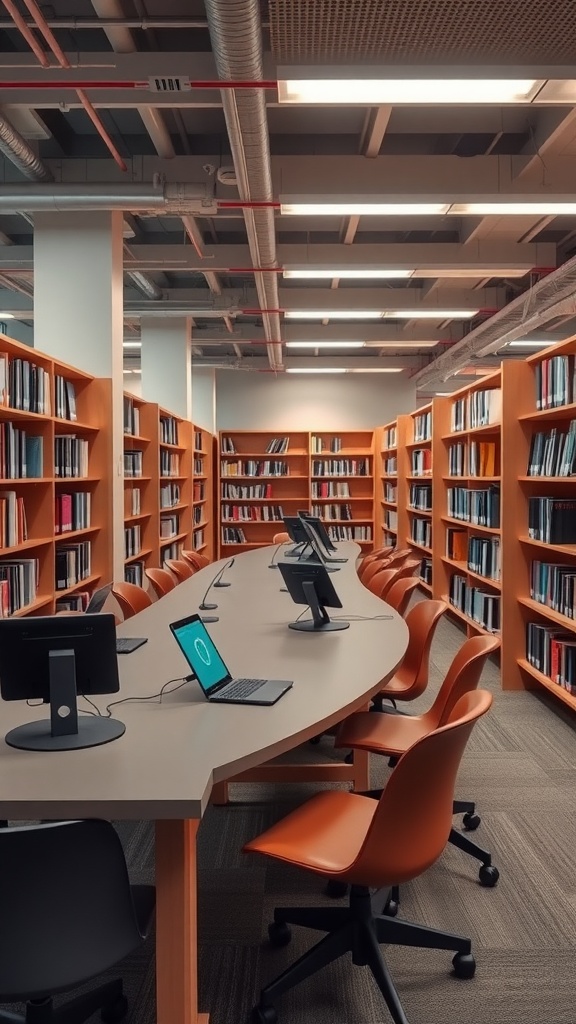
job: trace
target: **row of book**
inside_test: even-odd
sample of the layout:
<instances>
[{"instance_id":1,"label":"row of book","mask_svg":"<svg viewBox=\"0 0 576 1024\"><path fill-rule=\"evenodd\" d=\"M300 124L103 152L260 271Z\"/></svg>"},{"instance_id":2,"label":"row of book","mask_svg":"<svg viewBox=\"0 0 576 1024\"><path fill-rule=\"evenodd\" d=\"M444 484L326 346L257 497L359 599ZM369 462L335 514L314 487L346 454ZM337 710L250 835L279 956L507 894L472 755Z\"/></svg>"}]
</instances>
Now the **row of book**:
<instances>
[{"instance_id":1,"label":"row of book","mask_svg":"<svg viewBox=\"0 0 576 1024\"><path fill-rule=\"evenodd\" d=\"M548 626L533 622L527 622L526 649L526 659L532 666L550 679L556 684L572 694L576 693L576 639L573 633L568 633L556 627Z\"/></svg>"},{"instance_id":2,"label":"row of book","mask_svg":"<svg viewBox=\"0 0 576 1024\"><path fill-rule=\"evenodd\" d=\"M181 488L179 484L170 483L160 485L160 509L166 509L174 507L181 503Z\"/></svg>"},{"instance_id":3,"label":"row of book","mask_svg":"<svg viewBox=\"0 0 576 1024\"><path fill-rule=\"evenodd\" d=\"M178 421L175 417L164 415L160 415L160 443L165 444L178 445Z\"/></svg>"},{"instance_id":4,"label":"row of book","mask_svg":"<svg viewBox=\"0 0 576 1024\"><path fill-rule=\"evenodd\" d=\"M425 547L431 548L432 544L432 525L430 519L423 519L416 517L412 517L410 525L410 536L412 541Z\"/></svg>"},{"instance_id":5,"label":"row of book","mask_svg":"<svg viewBox=\"0 0 576 1024\"><path fill-rule=\"evenodd\" d=\"M312 465L312 475L316 477L329 476L365 476L369 475L370 469L368 459L345 459L331 460L313 460Z\"/></svg>"},{"instance_id":6,"label":"row of book","mask_svg":"<svg viewBox=\"0 0 576 1024\"><path fill-rule=\"evenodd\" d=\"M350 491L350 485L346 482L313 481L311 484L311 496L313 499L334 498L346 498L351 496Z\"/></svg>"},{"instance_id":7,"label":"row of book","mask_svg":"<svg viewBox=\"0 0 576 1024\"><path fill-rule=\"evenodd\" d=\"M205 483L201 481L199 482L194 481L193 486L193 502L201 502L205 500Z\"/></svg>"},{"instance_id":8,"label":"row of book","mask_svg":"<svg viewBox=\"0 0 576 1024\"><path fill-rule=\"evenodd\" d=\"M77 421L76 398L76 393L74 383L59 375L55 375L55 413L56 417L73 421Z\"/></svg>"},{"instance_id":9,"label":"row of book","mask_svg":"<svg viewBox=\"0 0 576 1024\"><path fill-rule=\"evenodd\" d=\"M205 538L205 532L204 528L193 531L192 543L193 550L198 551L202 550L205 546L206 543Z\"/></svg>"},{"instance_id":10,"label":"row of book","mask_svg":"<svg viewBox=\"0 0 576 1024\"><path fill-rule=\"evenodd\" d=\"M532 539L551 544L576 544L576 498L543 497L530 497L528 501L528 536Z\"/></svg>"},{"instance_id":11,"label":"row of book","mask_svg":"<svg viewBox=\"0 0 576 1024\"><path fill-rule=\"evenodd\" d=\"M73 435L56 436L54 441L55 449L55 477L60 478L82 478L88 476L88 466L89 444L87 440Z\"/></svg>"},{"instance_id":12,"label":"row of book","mask_svg":"<svg viewBox=\"0 0 576 1024\"><path fill-rule=\"evenodd\" d=\"M135 561L124 567L124 577L125 581L140 587L144 586L144 575L145 565L143 561Z\"/></svg>"},{"instance_id":13,"label":"row of book","mask_svg":"<svg viewBox=\"0 0 576 1024\"><path fill-rule=\"evenodd\" d=\"M202 524L204 519L204 510L201 505L197 505L197 506L193 508L192 515L192 521L194 526L198 526Z\"/></svg>"},{"instance_id":14,"label":"row of book","mask_svg":"<svg viewBox=\"0 0 576 1024\"><path fill-rule=\"evenodd\" d=\"M36 557L0 562L0 617L6 617L33 603L37 595L39 568L39 561Z\"/></svg>"},{"instance_id":15,"label":"row of book","mask_svg":"<svg viewBox=\"0 0 576 1024\"><path fill-rule=\"evenodd\" d=\"M372 540L372 526L357 525L355 526L331 525L326 528L331 541L346 541L369 542Z\"/></svg>"},{"instance_id":16,"label":"row of book","mask_svg":"<svg viewBox=\"0 0 576 1024\"><path fill-rule=\"evenodd\" d=\"M497 582L501 580L501 547L499 538L484 538L475 536L468 539L468 567L471 571Z\"/></svg>"},{"instance_id":17,"label":"row of book","mask_svg":"<svg viewBox=\"0 0 576 1024\"><path fill-rule=\"evenodd\" d=\"M72 594L65 595L56 599L55 606L56 613L64 611L86 612L91 596L89 591L77 591Z\"/></svg>"},{"instance_id":18,"label":"row of book","mask_svg":"<svg viewBox=\"0 0 576 1024\"><path fill-rule=\"evenodd\" d=\"M236 454L236 448L234 440L230 437L222 435L220 443L221 445L221 454Z\"/></svg>"},{"instance_id":19,"label":"row of book","mask_svg":"<svg viewBox=\"0 0 576 1024\"><path fill-rule=\"evenodd\" d=\"M333 520L352 520L353 516L353 511L350 504L327 504L319 505L313 504L311 509L312 515L328 521Z\"/></svg>"},{"instance_id":20,"label":"row of book","mask_svg":"<svg viewBox=\"0 0 576 1024\"><path fill-rule=\"evenodd\" d=\"M500 628L500 596L476 586L469 585L467 578L453 573L450 581L449 592L449 602L457 609L479 624L488 632L498 632Z\"/></svg>"},{"instance_id":21,"label":"row of book","mask_svg":"<svg viewBox=\"0 0 576 1024\"><path fill-rule=\"evenodd\" d=\"M397 430L396 425L388 428L384 431L382 448L385 450L397 447Z\"/></svg>"},{"instance_id":22,"label":"row of book","mask_svg":"<svg viewBox=\"0 0 576 1024\"><path fill-rule=\"evenodd\" d=\"M428 557L424 557L421 561L419 571L419 576L421 580L430 586L432 586L432 559Z\"/></svg>"},{"instance_id":23,"label":"row of book","mask_svg":"<svg viewBox=\"0 0 576 1024\"><path fill-rule=\"evenodd\" d=\"M385 509L383 517L384 521L384 526L388 529L395 532L397 531L398 523L398 513L395 511L389 509Z\"/></svg>"},{"instance_id":24,"label":"row of book","mask_svg":"<svg viewBox=\"0 0 576 1024\"><path fill-rule=\"evenodd\" d=\"M289 447L289 437L272 438L268 443L265 450L266 454L283 454L287 452Z\"/></svg>"},{"instance_id":25,"label":"row of book","mask_svg":"<svg viewBox=\"0 0 576 1024\"><path fill-rule=\"evenodd\" d=\"M125 558L127 559L139 554L141 550L142 546L141 528L140 524L134 524L124 528Z\"/></svg>"},{"instance_id":26,"label":"row of book","mask_svg":"<svg viewBox=\"0 0 576 1024\"><path fill-rule=\"evenodd\" d=\"M282 507L278 505L268 505L264 506L252 505L243 506L223 504L221 508L221 517L223 522L241 521L250 522L276 522L283 521L284 516Z\"/></svg>"},{"instance_id":27,"label":"row of book","mask_svg":"<svg viewBox=\"0 0 576 1024\"><path fill-rule=\"evenodd\" d=\"M470 475L476 477L487 477L499 475L500 466L499 455L499 446L495 441L477 442L473 441L470 446L470 452L469 456L470 466Z\"/></svg>"},{"instance_id":28,"label":"row of book","mask_svg":"<svg viewBox=\"0 0 576 1024\"><path fill-rule=\"evenodd\" d=\"M423 476L430 475L432 471L432 452L430 448L413 450L411 454L411 474L415 476Z\"/></svg>"},{"instance_id":29,"label":"row of book","mask_svg":"<svg viewBox=\"0 0 576 1024\"><path fill-rule=\"evenodd\" d=\"M179 453L173 452L164 448L160 448L160 476L165 477L178 476L180 472L180 457Z\"/></svg>"},{"instance_id":30,"label":"row of book","mask_svg":"<svg viewBox=\"0 0 576 1024\"><path fill-rule=\"evenodd\" d=\"M162 540L169 539L178 535L179 531L179 515L177 514L160 515L160 537Z\"/></svg>"},{"instance_id":31,"label":"row of book","mask_svg":"<svg viewBox=\"0 0 576 1024\"><path fill-rule=\"evenodd\" d=\"M125 488L125 515L130 516L141 515L141 493L140 488Z\"/></svg>"},{"instance_id":32,"label":"row of book","mask_svg":"<svg viewBox=\"0 0 576 1024\"><path fill-rule=\"evenodd\" d=\"M61 534L77 530L88 529L91 525L91 492L74 491L67 493L60 493L56 495L55 504L55 534Z\"/></svg>"},{"instance_id":33,"label":"row of book","mask_svg":"<svg viewBox=\"0 0 576 1024\"><path fill-rule=\"evenodd\" d=\"M383 474L386 476L396 477L398 473L398 460L396 456L392 457L389 457L383 460Z\"/></svg>"},{"instance_id":34,"label":"row of book","mask_svg":"<svg viewBox=\"0 0 576 1024\"><path fill-rule=\"evenodd\" d=\"M246 543L246 537L243 529L238 527L224 527L221 532L222 542L224 544L241 544Z\"/></svg>"},{"instance_id":35,"label":"row of book","mask_svg":"<svg viewBox=\"0 0 576 1024\"><path fill-rule=\"evenodd\" d=\"M385 481L383 485L383 497L386 502L396 503L397 499L397 486L392 483Z\"/></svg>"},{"instance_id":36,"label":"row of book","mask_svg":"<svg viewBox=\"0 0 576 1024\"><path fill-rule=\"evenodd\" d=\"M124 449L124 478L133 478L142 477L143 473L143 451L138 449L128 450Z\"/></svg>"},{"instance_id":37,"label":"row of book","mask_svg":"<svg viewBox=\"0 0 576 1024\"><path fill-rule=\"evenodd\" d=\"M203 457L195 456L193 460L193 472L194 476L205 476L205 470L204 461Z\"/></svg>"},{"instance_id":38,"label":"row of book","mask_svg":"<svg viewBox=\"0 0 576 1024\"><path fill-rule=\"evenodd\" d=\"M416 484L410 484L409 501L410 506L422 511L432 511L432 486L429 484L422 485Z\"/></svg>"},{"instance_id":39,"label":"row of book","mask_svg":"<svg viewBox=\"0 0 576 1024\"><path fill-rule=\"evenodd\" d=\"M267 499L272 498L272 484L268 483L255 485L239 485L226 482L221 484L221 497L228 500ZM198 498L193 500L202 500L202 496Z\"/></svg>"},{"instance_id":40,"label":"row of book","mask_svg":"<svg viewBox=\"0 0 576 1024\"><path fill-rule=\"evenodd\" d=\"M312 435L311 440L311 450L312 454L320 454L325 451L328 451L335 454L340 452L342 449L342 437L332 437L327 444L322 436L316 436Z\"/></svg>"},{"instance_id":41,"label":"row of book","mask_svg":"<svg viewBox=\"0 0 576 1024\"><path fill-rule=\"evenodd\" d=\"M571 619L576 619L576 564L567 565L533 560L530 569L530 597L534 600Z\"/></svg>"},{"instance_id":42,"label":"row of book","mask_svg":"<svg viewBox=\"0 0 576 1024\"><path fill-rule=\"evenodd\" d=\"M238 476L251 477L266 476L285 477L289 476L289 468L288 463L276 460L264 460L262 461L251 459L234 462L224 461L221 462L221 476Z\"/></svg>"},{"instance_id":43,"label":"row of book","mask_svg":"<svg viewBox=\"0 0 576 1024\"><path fill-rule=\"evenodd\" d=\"M0 353L0 404L19 410L44 415L51 415L51 402L50 379L49 372L30 361L19 358L9 358L8 353Z\"/></svg>"},{"instance_id":44,"label":"row of book","mask_svg":"<svg viewBox=\"0 0 576 1024\"><path fill-rule=\"evenodd\" d=\"M456 432L465 431L467 423L466 412L467 404L466 397L464 397L453 401L451 408L451 432Z\"/></svg>"},{"instance_id":45,"label":"row of book","mask_svg":"<svg viewBox=\"0 0 576 1024\"><path fill-rule=\"evenodd\" d=\"M0 549L10 548L25 542L27 538L27 528L24 501L23 497L18 497L15 491L0 492Z\"/></svg>"},{"instance_id":46,"label":"row of book","mask_svg":"<svg viewBox=\"0 0 576 1024\"><path fill-rule=\"evenodd\" d=\"M38 435L31 435L15 426L11 421L1 421L0 426L0 479L39 478L43 476L43 437Z\"/></svg>"},{"instance_id":47,"label":"row of book","mask_svg":"<svg viewBox=\"0 0 576 1024\"><path fill-rule=\"evenodd\" d=\"M495 528L500 528L500 487L492 486L486 489L470 489L463 487L447 488L447 503L448 515L453 518L468 522L474 525Z\"/></svg>"},{"instance_id":48,"label":"row of book","mask_svg":"<svg viewBox=\"0 0 576 1024\"><path fill-rule=\"evenodd\" d=\"M576 394L576 368L574 355L556 355L542 360L535 365L536 409L541 410L555 408L574 403Z\"/></svg>"},{"instance_id":49,"label":"row of book","mask_svg":"<svg viewBox=\"0 0 576 1024\"><path fill-rule=\"evenodd\" d=\"M501 388L472 391L468 395L453 402L451 410L451 432L457 432L469 429L473 429L499 423L501 419Z\"/></svg>"},{"instance_id":50,"label":"row of book","mask_svg":"<svg viewBox=\"0 0 576 1024\"><path fill-rule=\"evenodd\" d=\"M203 435L201 430L194 430L194 450L197 452L203 452Z\"/></svg>"},{"instance_id":51,"label":"row of book","mask_svg":"<svg viewBox=\"0 0 576 1024\"><path fill-rule=\"evenodd\" d=\"M161 545L161 556L163 561L175 559L180 559L182 551L182 542L173 542Z\"/></svg>"},{"instance_id":52,"label":"row of book","mask_svg":"<svg viewBox=\"0 0 576 1024\"><path fill-rule=\"evenodd\" d=\"M59 545L56 549L56 590L61 590L74 585L88 578L91 574L91 541L82 541L75 544L63 546Z\"/></svg>"},{"instance_id":53,"label":"row of book","mask_svg":"<svg viewBox=\"0 0 576 1024\"><path fill-rule=\"evenodd\" d=\"M140 410L131 398L124 396L123 405L123 430L125 435L140 436Z\"/></svg>"},{"instance_id":54,"label":"row of book","mask_svg":"<svg viewBox=\"0 0 576 1024\"><path fill-rule=\"evenodd\" d=\"M432 411L430 410L424 413L414 416L414 442L420 442L430 440L432 436Z\"/></svg>"},{"instance_id":55,"label":"row of book","mask_svg":"<svg viewBox=\"0 0 576 1024\"><path fill-rule=\"evenodd\" d=\"M532 436L529 455L527 472L527 476L564 477L569 477L576 474L576 420L571 420L567 432L553 428L547 432L537 432Z\"/></svg>"}]
</instances>

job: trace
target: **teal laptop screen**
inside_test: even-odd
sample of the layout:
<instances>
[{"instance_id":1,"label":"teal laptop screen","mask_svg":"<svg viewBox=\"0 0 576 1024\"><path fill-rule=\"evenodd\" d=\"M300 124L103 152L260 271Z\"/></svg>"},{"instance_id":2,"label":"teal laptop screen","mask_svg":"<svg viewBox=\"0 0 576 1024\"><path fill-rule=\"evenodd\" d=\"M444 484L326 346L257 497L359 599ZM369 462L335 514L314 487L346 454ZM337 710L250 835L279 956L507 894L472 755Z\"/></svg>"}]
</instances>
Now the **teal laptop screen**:
<instances>
[{"instance_id":1,"label":"teal laptop screen","mask_svg":"<svg viewBox=\"0 0 576 1024\"><path fill-rule=\"evenodd\" d=\"M190 621L177 626L173 631L174 635L197 678L201 687L206 694L223 681L230 678L229 672L218 652L204 625L198 617Z\"/></svg>"}]
</instances>

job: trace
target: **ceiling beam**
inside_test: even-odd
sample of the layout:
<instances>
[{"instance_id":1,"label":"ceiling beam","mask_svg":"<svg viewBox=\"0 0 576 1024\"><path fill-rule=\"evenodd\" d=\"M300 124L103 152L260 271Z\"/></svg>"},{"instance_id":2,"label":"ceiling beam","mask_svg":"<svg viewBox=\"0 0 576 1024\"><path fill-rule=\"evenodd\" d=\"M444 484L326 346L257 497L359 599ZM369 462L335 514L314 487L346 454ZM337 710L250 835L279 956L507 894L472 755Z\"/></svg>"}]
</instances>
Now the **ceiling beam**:
<instances>
[{"instance_id":1,"label":"ceiling beam","mask_svg":"<svg viewBox=\"0 0 576 1024\"><path fill-rule=\"evenodd\" d=\"M388 105L381 105L383 106L373 107L368 110L361 135L360 144L360 152L364 157L371 158L376 158L379 154L389 122L392 111L392 106Z\"/></svg>"},{"instance_id":2,"label":"ceiling beam","mask_svg":"<svg viewBox=\"0 0 576 1024\"><path fill-rule=\"evenodd\" d=\"M563 155L568 149L573 155L576 141L576 108L564 108L556 109L552 108L541 112L539 120L530 140L525 146L521 155L522 160L516 174L516 180L522 180L538 170L542 173L546 169L545 164L550 156Z\"/></svg>"}]
</instances>

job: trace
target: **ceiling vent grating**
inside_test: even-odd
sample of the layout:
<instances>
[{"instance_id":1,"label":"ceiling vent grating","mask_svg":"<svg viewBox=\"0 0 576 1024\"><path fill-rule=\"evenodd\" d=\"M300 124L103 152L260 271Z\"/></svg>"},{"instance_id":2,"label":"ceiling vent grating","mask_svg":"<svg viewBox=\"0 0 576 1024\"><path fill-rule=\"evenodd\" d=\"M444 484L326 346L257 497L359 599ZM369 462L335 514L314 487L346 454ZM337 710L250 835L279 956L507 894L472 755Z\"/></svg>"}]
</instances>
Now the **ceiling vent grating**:
<instances>
[{"instance_id":1,"label":"ceiling vent grating","mask_svg":"<svg viewBox=\"0 0 576 1024\"><path fill-rule=\"evenodd\" d=\"M191 86L190 79L186 77L154 77L149 79L148 83L150 91L161 93L177 93L191 90Z\"/></svg>"},{"instance_id":2,"label":"ceiling vent grating","mask_svg":"<svg viewBox=\"0 0 576 1024\"><path fill-rule=\"evenodd\" d=\"M570 0L480 0L268 0L272 51L279 63L287 63L307 60L314 63L340 61L385 60L401 64L416 61L429 65L447 61L463 64L469 62L490 64L533 63L565 64L576 63L576 4Z\"/></svg>"}]
</instances>

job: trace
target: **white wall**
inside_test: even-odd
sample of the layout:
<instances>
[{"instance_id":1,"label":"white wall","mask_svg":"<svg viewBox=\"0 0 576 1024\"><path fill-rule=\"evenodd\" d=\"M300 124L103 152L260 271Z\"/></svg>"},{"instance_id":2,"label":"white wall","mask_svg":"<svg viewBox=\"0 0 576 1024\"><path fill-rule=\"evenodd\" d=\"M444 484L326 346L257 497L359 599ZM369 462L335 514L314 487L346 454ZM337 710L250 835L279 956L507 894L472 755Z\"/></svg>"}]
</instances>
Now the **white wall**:
<instances>
[{"instance_id":1,"label":"white wall","mask_svg":"<svg viewBox=\"0 0 576 1024\"><path fill-rule=\"evenodd\" d=\"M416 406L415 387L406 375L333 375L319 376L281 375L277 377L269 373L253 373L216 370L216 429L326 430L367 429L384 424L403 412L411 412Z\"/></svg>"},{"instance_id":2,"label":"white wall","mask_svg":"<svg viewBox=\"0 0 576 1024\"><path fill-rule=\"evenodd\" d=\"M192 372L192 419L195 425L214 433L216 428L215 423L215 371L193 367Z\"/></svg>"}]
</instances>

